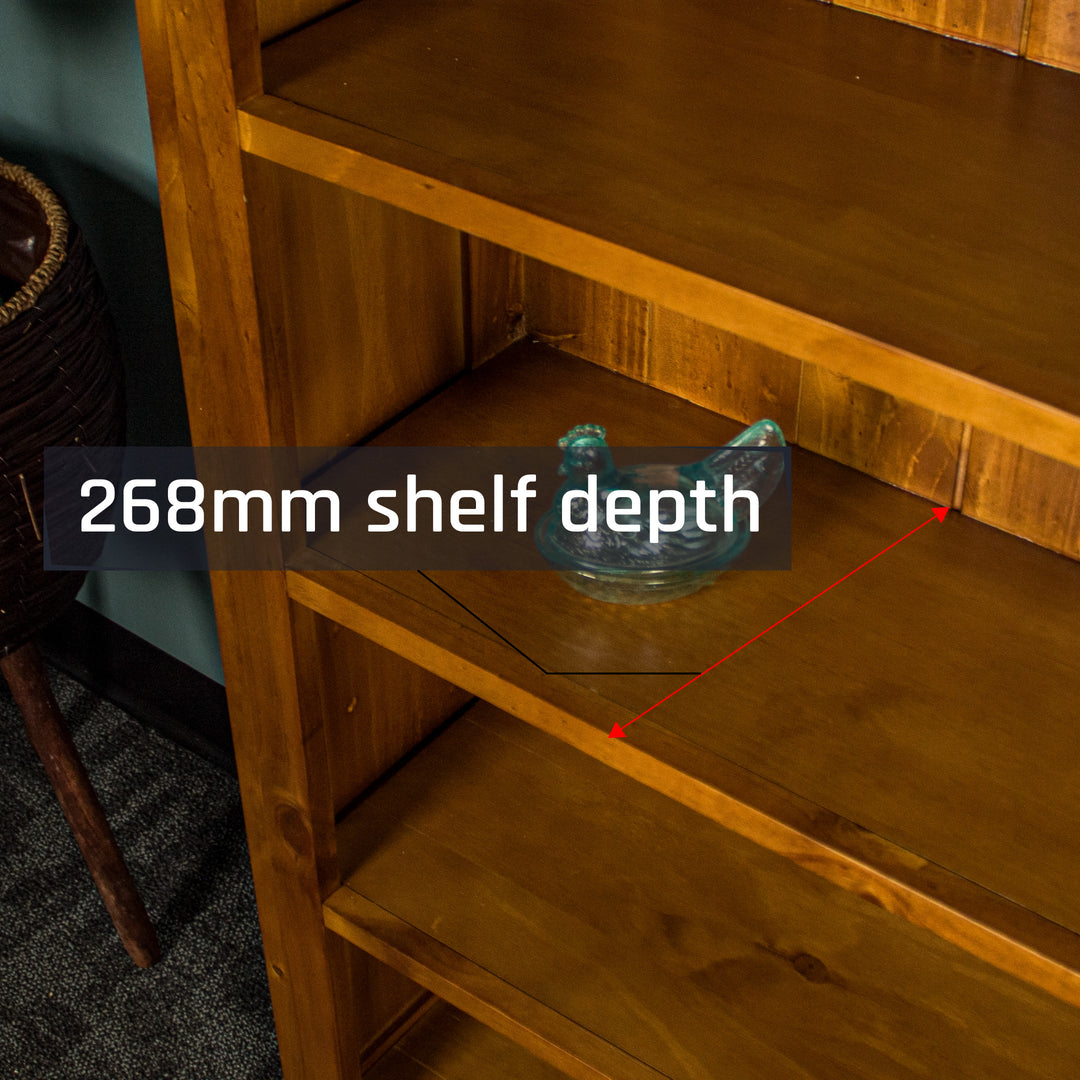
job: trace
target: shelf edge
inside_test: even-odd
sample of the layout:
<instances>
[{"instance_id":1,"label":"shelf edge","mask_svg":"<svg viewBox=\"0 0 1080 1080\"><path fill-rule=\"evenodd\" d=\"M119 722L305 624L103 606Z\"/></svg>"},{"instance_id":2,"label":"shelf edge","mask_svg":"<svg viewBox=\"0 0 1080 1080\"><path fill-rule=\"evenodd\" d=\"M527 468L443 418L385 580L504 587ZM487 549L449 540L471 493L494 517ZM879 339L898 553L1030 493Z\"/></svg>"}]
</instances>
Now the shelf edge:
<instances>
[{"instance_id":1,"label":"shelf edge","mask_svg":"<svg viewBox=\"0 0 1080 1080\"><path fill-rule=\"evenodd\" d=\"M292 599L417 664L728 829L957 946L998 968L1080 1008L1080 935L981 886L920 857L842 817L727 760L712 755L644 718L635 725L634 741L608 739L611 724L628 722L628 711L556 676L546 675L513 650L475 634L357 572L329 573L288 571L287 588ZM330 581L350 581L348 598Z\"/></svg>"},{"instance_id":2,"label":"shelf edge","mask_svg":"<svg viewBox=\"0 0 1080 1080\"><path fill-rule=\"evenodd\" d=\"M247 101L238 114L241 148L251 154L499 244L661 305L937 412L947 401L950 416L1071 465L1080 466L1080 416L927 358L871 338L512 205L506 180L485 174L479 183L468 165L267 94Z\"/></svg>"},{"instance_id":3,"label":"shelf edge","mask_svg":"<svg viewBox=\"0 0 1080 1080\"><path fill-rule=\"evenodd\" d=\"M666 1080L659 1072L475 964L453 950L344 885L323 903L326 928L406 975L406 976L576 1080Z\"/></svg>"}]
</instances>

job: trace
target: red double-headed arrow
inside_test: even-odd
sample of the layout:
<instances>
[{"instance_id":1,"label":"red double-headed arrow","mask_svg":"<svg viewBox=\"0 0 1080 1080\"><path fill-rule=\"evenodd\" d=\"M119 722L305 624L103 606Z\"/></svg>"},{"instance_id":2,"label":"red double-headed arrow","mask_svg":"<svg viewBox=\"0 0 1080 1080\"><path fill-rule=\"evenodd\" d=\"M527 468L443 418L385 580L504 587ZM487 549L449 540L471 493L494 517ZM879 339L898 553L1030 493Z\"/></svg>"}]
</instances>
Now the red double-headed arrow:
<instances>
[{"instance_id":1,"label":"red double-headed arrow","mask_svg":"<svg viewBox=\"0 0 1080 1080\"><path fill-rule=\"evenodd\" d=\"M816 594L775 622L714 663L623 725L614 724L609 734L609 738L625 738L627 733L625 729L709 673L729 659L797 613L872 562L933 521L943 522L949 508L934 508L932 516Z\"/></svg>"}]
</instances>

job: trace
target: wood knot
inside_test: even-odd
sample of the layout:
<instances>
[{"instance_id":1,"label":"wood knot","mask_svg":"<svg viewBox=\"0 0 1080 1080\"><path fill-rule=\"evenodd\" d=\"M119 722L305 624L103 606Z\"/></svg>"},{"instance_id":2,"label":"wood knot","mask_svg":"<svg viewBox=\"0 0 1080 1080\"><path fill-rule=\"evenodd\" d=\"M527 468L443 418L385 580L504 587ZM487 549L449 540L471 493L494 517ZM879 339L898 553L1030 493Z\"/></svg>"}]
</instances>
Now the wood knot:
<instances>
[{"instance_id":1,"label":"wood knot","mask_svg":"<svg viewBox=\"0 0 1080 1080\"><path fill-rule=\"evenodd\" d=\"M819 959L807 953L800 953L791 958L791 962L796 972L808 981L814 983L825 983L833 980L825 964Z\"/></svg>"},{"instance_id":2,"label":"wood knot","mask_svg":"<svg viewBox=\"0 0 1080 1080\"><path fill-rule=\"evenodd\" d=\"M275 815L276 821L282 837L288 846L298 855L302 857L309 857L314 849L311 833L303 816L294 806L283 804L277 807Z\"/></svg>"}]
</instances>

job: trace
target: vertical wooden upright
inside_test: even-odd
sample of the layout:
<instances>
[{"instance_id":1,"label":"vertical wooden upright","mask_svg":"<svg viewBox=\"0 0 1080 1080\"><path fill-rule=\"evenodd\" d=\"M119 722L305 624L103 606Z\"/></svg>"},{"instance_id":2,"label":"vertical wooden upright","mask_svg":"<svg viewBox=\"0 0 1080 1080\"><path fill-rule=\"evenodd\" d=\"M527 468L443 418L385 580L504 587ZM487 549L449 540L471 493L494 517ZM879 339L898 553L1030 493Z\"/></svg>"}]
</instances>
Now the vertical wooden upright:
<instances>
[{"instance_id":1,"label":"vertical wooden upright","mask_svg":"<svg viewBox=\"0 0 1080 1080\"><path fill-rule=\"evenodd\" d=\"M236 102L258 90L256 17L251 2L139 0L138 7L169 263L195 445L275 445L289 422L264 383L236 116ZM337 882L330 791L320 733L301 712L295 678L296 662L283 574L266 572L233 575L214 573L213 586L247 830L284 1075L343 1080L360 1076L354 1025L341 1019L355 1012L346 971L345 945L325 932L320 904ZM227 378L229 394L217 389Z\"/></svg>"}]
</instances>

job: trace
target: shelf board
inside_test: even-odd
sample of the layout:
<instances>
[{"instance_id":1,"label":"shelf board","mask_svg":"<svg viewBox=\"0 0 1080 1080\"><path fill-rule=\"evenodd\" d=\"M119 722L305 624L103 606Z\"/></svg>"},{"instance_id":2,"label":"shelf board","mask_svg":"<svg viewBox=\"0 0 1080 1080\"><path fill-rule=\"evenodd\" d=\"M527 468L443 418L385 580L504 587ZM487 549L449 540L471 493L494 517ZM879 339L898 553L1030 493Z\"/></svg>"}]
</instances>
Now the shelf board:
<instances>
[{"instance_id":1,"label":"shelf board","mask_svg":"<svg viewBox=\"0 0 1080 1080\"><path fill-rule=\"evenodd\" d=\"M752 5L678 0L653 10L606 0L589 5L587 20L570 0L477 0L448 6L428 0L363 0L264 49L264 95L245 104L240 129L248 151L333 180L810 359L935 409L946 399L957 417L1080 464L1080 208L1074 185L1080 170L1080 76L810 0L768 0Z\"/></svg>"},{"instance_id":2,"label":"shelf board","mask_svg":"<svg viewBox=\"0 0 1080 1080\"><path fill-rule=\"evenodd\" d=\"M337 830L346 883L326 903L327 926L486 1022L492 1022L573 1077L668 1078L683 1080L856 1076L870 1080L927 1075L977 1075L984 1080L1067 1075L1080 1051L1080 1016L1072 1009L718 826L487 704L464 715L352 812Z\"/></svg>"},{"instance_id":3,"label":"shelf board","mask_svg":"<svg viewBox=\"0 0 1080 1080\"><path fill-rule=\"evenodd\" d=\"M1080 850L1072 812L1080 754L1075 738L1075 687L1080 679L1080 565L956 515L933 524L666 705L636 723L626 741L606 738L613 723L624 723L724 655L931 516L927 502L797 449L793 455L793 571L727 573L711 588L679 602L642 608L600 604L578 595L552 574L411 573L291 572L292 597L715 820L1080 1005L1080 917L1074 885ZM544 445L579 421L602 421L622 445L716 445L731 435L732 421L543 346L522 345L490 362L383 434L385 444Z\"/></svg>"},{"instance_id":4,"label":"shelf board","mask_svg":"<svg viewBox=\"0 0 1080 1080\"><path fill-rule=\"evenodd\" d=\"M431 1010L368 1071L364 1072L365 1080L528 1080L565 1080L565 1075L524 1051L520 1047L450 1006L439 1004Z\"/></svg>"}]
</instances>

